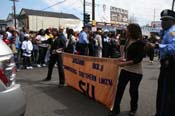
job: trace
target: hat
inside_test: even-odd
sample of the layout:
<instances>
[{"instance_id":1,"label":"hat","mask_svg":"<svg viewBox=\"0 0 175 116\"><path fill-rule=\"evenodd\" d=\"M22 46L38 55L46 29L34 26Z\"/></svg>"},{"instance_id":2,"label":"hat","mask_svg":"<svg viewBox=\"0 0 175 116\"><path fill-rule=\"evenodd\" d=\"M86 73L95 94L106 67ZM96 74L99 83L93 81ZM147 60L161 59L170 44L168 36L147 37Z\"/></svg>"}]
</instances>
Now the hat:
<instances>
[{"instance_id":1,"label":"hat","mask_svg":"<svg viewBox=\"0 0 175 116\"><path fill-rule=\"evenodd\" d=\"M159 20L164 20L162 19L166 18L170 19L175 20L175 12L171 10L166 9L162 11L160 15L161 15L161 19Z\"/></svg>"},{"instance_id":2,"label":"hat","mask_svg":"<svg viewBox=\"0 0 175 116\"><path fill-rule=\"evenodd\" d=\"M63 26L59 26L59 30L64 30L64 27Z\"/></svg>"},{"instance_id":3,"label":"hat","mask_svg":"<svg viewBox=\"0 0 175 116\"><path fill-rule=\"evenodd\" d=\"M102 33L102 30L97 30L98 33Z\"/></svg>"},{"instance_id":4,"label":"hat","mask_svg":"<svg viewBox=\"0 0 175 116\"><path fill-rule=\"evenodd\" d=\"M24 37L29 37L31 35L27 34L24 34Z\"/></svg>"}]
</instances>

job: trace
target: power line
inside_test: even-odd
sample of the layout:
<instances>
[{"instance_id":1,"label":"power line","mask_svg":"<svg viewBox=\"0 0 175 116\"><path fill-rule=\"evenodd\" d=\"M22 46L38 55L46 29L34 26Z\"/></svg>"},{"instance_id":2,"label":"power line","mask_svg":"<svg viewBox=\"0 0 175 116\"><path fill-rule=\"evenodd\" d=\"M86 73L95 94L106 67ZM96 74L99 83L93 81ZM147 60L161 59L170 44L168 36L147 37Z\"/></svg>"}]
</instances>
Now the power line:
<instances>
[{"instance_id":1,"label":"power line","mask_svg":"<svg viewBox=\"0 0 175 116\"><path fill-rule=\"evenodd\" d=\"M68 0L63 0L65 1L58 2L50 6L43 9L41 10L45 10L51 8L55 6L63 3L67 1ZM63 11L69 11L69 9L76 11L79 11L80 15L81 14L79 10L78 10L74 8L68 8L70 7L66 8L67 9ZM76 2L72 2L71 6L75 5L77 3L77 0L76 1Z\"/></svg>"},{"instance_id":2,"label":"power line","mask_svg":"<svg viewBox=\"0 0 175 116\"><path fill-rule=\"evenodd\" d=\"M9 0L13 2L13 11L14 15L13 13L14 17L14 25L16 29L16 4L14 4L20 0Z\"/></svg>"},{"instance_id":3,"label":"power line","mask_svg":"<svg viewBox=\"0 0 175 116\"><path fill-rule=\"evenodd\" d=\"M64 0L60 2L58 2L56 3L43 9L41 10L45 10L53 7L59 4L61 4L67 1L68 0Z\"/></svg>"},{"instance_id":4,"label":"power line","mask_svg":"<svg viewBox=\"0 0 175 116\"><path fill-rule=\"evenodd\" d=\"M71 3L72 8L68 8L64 11L74 10L75 11L79 12L80 14L83 13L79 10L75 8L72 7L77 3L77 1L75 2L72 4ZM70 10L68 10L68 9L69 9Z\"/></svg>"}]
</instances>

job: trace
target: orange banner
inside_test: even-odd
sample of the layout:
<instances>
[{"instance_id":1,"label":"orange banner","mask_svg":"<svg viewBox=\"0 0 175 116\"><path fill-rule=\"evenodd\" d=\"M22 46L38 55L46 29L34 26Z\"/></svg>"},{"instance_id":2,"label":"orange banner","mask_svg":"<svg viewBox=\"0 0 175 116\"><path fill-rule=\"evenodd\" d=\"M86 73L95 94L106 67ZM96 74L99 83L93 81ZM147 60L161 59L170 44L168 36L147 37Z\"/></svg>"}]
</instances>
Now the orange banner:
<instances>
[{"instance_id":1,"label":"orange banner","mask_svg":"<svg viewBox=\"0 0 175 116\"><path fill-rule=\"evenodd\" d=\"M64 72L65 72L66 83L70 86L74 88L93 99L94 99L100 102L105 105L105 106L111 110L112 109L115 98L116 91L117 87L118 71L119 67L118 66L118 61L115 59L109 59L93 57L86 56L76 55L65 53L63 53Z\"/></svg>"}]
</instances>

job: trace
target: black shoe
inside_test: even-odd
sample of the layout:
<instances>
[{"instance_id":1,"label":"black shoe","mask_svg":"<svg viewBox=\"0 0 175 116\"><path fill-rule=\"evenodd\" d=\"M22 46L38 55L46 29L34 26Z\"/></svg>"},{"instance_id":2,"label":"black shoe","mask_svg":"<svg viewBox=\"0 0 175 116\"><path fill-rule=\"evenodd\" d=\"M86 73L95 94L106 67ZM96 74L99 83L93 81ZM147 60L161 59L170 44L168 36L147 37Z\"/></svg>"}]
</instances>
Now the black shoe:
<instances>
[{"instance_id":1,"label":"black shoe","mask_svg":"<svg viewBox=\"0 0 175 116\"><path fill-rule=\"evenodd\" d=\"M59 83L58 88L66 87L68 85L66 84L60 84Z\"/></svg>"},{"instance_id":2,"label":"black shoe","mask_svg":"<svg viewBox=\"0 0 175 116\"><path fill-rule=\"evenodd\" d=\"M107 115L110 116L115 116L119 114L121 112L119 111L109 111L111 112Z\"/></svg>"},{"instance_id":3,"label":"black shoe","mask_svg":"<svg viewBox=\"0 0 175 116\"><path fill-rule=\"evenodd\" d=\"M136 112L136 110L132 111L130 111L129 114L129 116L135 116Z\"/></svg>"},{"instance_id":4,"label":"black shoe","mask_svg":"<svg viewBox=\"0 0 175 116\"><path fill-rule=\"evenodd\" d=\"M41 81L50 81L52 79L48 78L46 78Z\"/></svg>"}]
</instances>

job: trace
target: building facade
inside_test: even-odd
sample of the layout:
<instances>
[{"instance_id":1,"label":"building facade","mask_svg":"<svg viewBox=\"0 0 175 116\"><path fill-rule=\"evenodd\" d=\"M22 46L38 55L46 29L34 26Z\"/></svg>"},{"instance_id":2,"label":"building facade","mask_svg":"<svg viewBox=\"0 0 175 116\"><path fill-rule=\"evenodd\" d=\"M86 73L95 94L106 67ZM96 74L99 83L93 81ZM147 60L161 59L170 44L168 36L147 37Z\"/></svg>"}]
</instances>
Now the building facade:
<instances>
[{"instance_id":1,"label":"building facade","mask_svg":"<svg viewBox=\"0 0 175 116\"><path fill-rule=\"evenodd\" d=\"M4 20L0 20L0 31L5 31L6 30L7 22Z\"/></svg>"},{"instance_id":2,"label":"building facade","mask_svg":"<svg viewBox=\"0 0 175 116\"><path fill-rule=\"evenodd\" d=\"M51 12L45 11L36 10L26 9L22 9L18 17L19 25L18 23L19 28L18 26L19 29L24 27L31 31L37 31L41 29L52 28L58 28L60 26L66 27L70 28L75 29L81 24L81 20L79 18L72 14L62 13Z\"/></svg>"},{"instance_id":3,"label":"building facade","mask_svg":"<svg viewBox=\"0 0 175 116\"><path fill-rule=\"evenodd\" d=\"M15 26L15 22L14 15L11 13L10 13L7 18L6 21L7 22L7 26ZM19 23L17 18L18 16L18 14L16 14L16 26L18 29L18 23Z\"/></svg>"}]
</instances>

